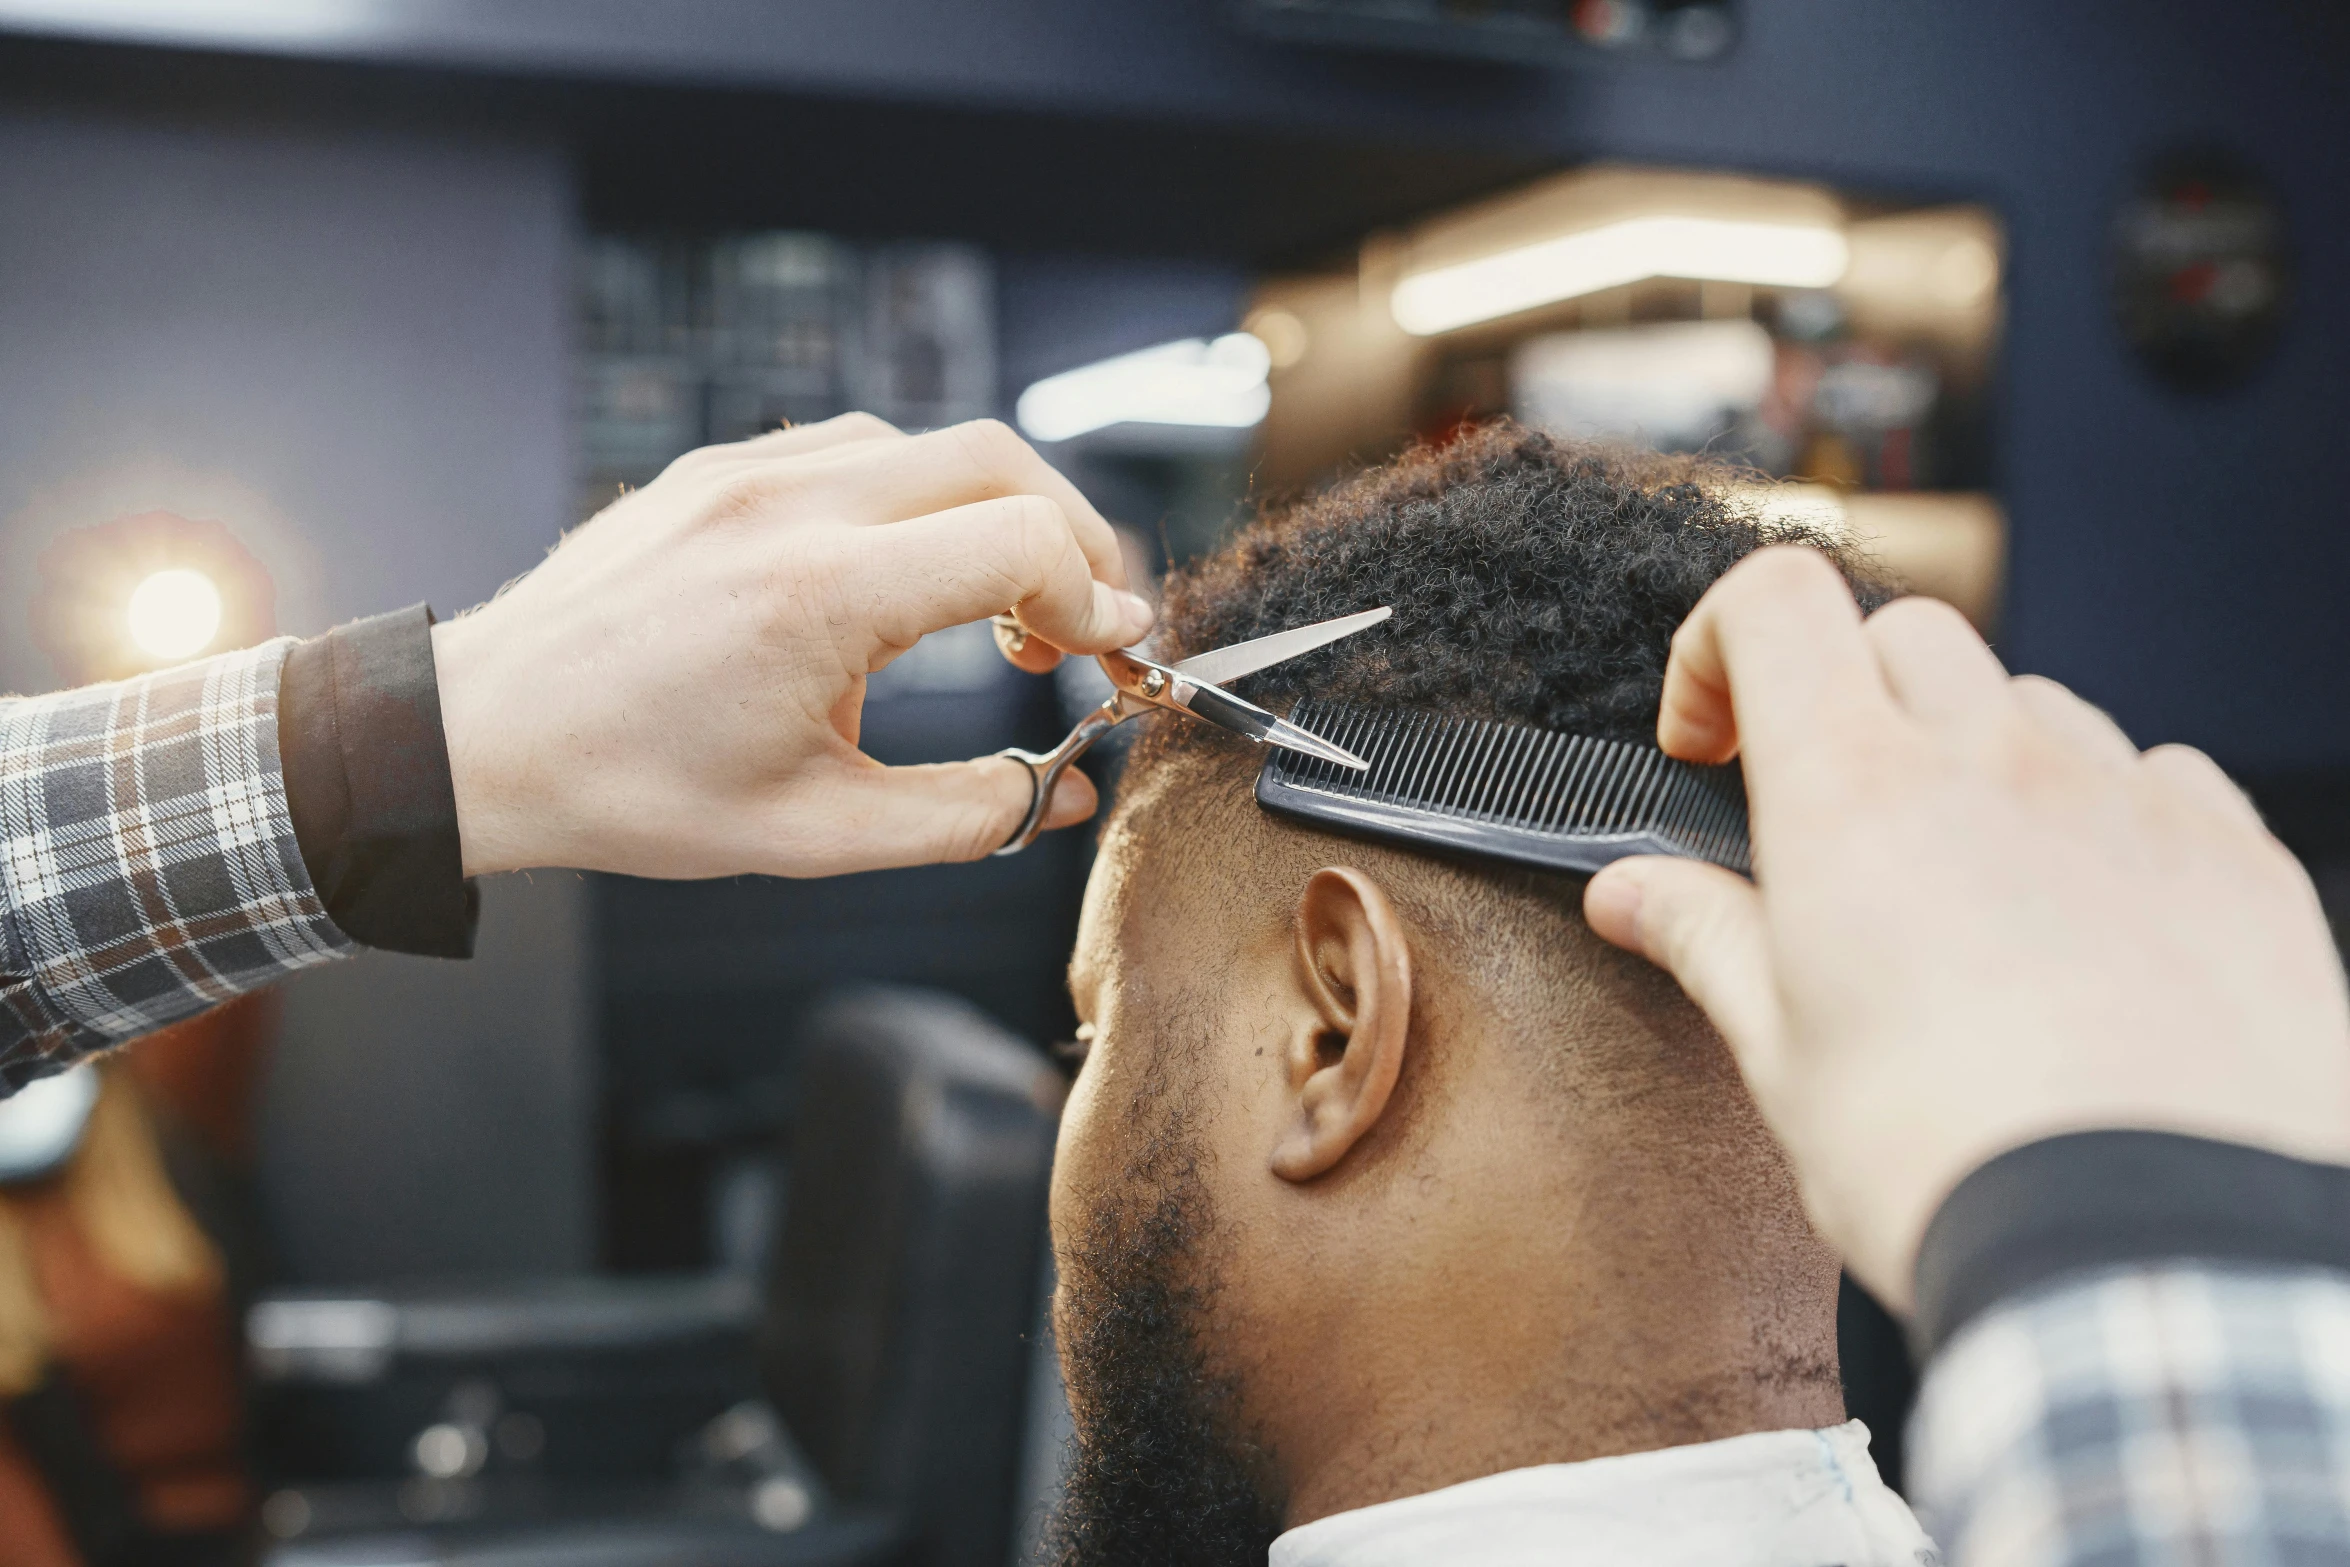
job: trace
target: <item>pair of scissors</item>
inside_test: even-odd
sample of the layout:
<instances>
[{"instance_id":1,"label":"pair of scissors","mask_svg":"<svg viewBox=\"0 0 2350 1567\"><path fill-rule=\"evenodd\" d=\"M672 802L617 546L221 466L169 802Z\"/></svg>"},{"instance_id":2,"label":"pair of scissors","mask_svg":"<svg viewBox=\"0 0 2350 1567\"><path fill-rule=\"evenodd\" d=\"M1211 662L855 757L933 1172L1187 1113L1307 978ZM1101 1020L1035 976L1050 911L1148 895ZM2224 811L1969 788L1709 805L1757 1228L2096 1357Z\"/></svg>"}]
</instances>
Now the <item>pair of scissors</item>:
<instances>
[{"instance_id":1,"label":"pair of scissors","mask_svg":"<svg viewBox=\"0 0 2350 1567\"><path fill-rule=\"evenodd\" d=\"M1096 658L1114 687L1112 695L1050 752L1039 754L1012 747L996 754L1021 762L1031 774L1032 802L1022 825L995 854L1016 854L1036 839L1059 776L1106 732L1129 719L1154 710L1172 710L1224 728L1261 744L1278 745L1361 771L1369 765L1350 752L1220 688L1225 683L1292 659L1388 620L1393 609L1381 607L1207 651L1172 665L1157 663L1128 648L1104 653ZM1008 653L1021 651L1029 633L1006 614L993 620L998 641Z\"/></svg>"}]
</instances>

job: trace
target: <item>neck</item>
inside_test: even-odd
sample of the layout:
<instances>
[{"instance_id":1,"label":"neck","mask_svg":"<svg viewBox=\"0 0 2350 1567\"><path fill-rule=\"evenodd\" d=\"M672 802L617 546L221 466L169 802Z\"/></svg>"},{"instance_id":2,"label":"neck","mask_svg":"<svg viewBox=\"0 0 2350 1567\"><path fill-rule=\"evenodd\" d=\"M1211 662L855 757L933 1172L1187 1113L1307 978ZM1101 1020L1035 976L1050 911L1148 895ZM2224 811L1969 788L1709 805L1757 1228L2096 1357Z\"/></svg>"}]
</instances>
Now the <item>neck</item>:
<instances>
[{"instance_id":1,"label":"neck","mask_svg":"<svg viewBox=\"0 0 2350 1567\"><path fill-rule=\"evenodd\" d=\"M1359 1258L1346 1299L1307 1313L1305 1342L1281 1358L1306 1373L1281 1376L1280 1408L1268 1423L1288 1489L1290 1525L1510 1469L1704 1442L1755 1431L1830 1425L1844 1418L1834 1344L1835 1265L1801 1225L1756 1224L1752 1182L1785 1184L1784 1171L1731 1168L1688 1145L1644 1153L1626 1139L1577 1136L1578 1146L1608 1150L1600 1160L1560 1160L1539 1190L1528 1190L1532 1126L1498 1105L1483 1135L1430 1153L1443 1168L1414 1215L1388 1214L1376 1228L1385 1246Z\"/></svg>"}]
</instances>

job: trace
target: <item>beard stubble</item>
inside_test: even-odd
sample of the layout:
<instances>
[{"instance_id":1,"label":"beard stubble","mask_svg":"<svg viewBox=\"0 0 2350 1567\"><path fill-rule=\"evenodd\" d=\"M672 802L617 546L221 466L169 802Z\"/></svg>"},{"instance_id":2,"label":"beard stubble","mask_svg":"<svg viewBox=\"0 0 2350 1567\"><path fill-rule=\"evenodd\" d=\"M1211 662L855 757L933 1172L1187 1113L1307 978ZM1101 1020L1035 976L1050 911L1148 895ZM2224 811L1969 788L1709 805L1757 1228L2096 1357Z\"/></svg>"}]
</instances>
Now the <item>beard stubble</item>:
<instances>
[{"instance_id":1,"label":"beard stubble","mask_svg":"<svg viewBox=\"0 0 2350 1567\"><path fill-rule=\"evenodd\" d=\"M1042 1560L1058 1567L1261 1567L1284 1519L1266 1452L1246 1431L1236 1378L1216 1368L1206 1346L1221 1275L1216 1213L1201 1170L1198 1138L1187 1114L1173 1107L1163 1049L1127 1122L1141 1144L1061 1262L1058 1331L1077 1429L1062 1501L1046 1531Z\"/></svg>"}]
</instances>

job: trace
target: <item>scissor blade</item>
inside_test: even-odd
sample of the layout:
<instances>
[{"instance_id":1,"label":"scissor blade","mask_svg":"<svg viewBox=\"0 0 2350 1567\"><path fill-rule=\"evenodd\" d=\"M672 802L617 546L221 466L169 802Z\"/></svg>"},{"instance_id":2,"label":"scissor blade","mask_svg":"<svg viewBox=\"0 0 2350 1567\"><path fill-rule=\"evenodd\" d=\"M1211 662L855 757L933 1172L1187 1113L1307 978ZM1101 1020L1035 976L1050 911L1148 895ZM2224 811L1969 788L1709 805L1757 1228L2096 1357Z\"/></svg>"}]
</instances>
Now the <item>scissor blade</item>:
<instances>
[{"instance_id":1,"label":"scissor blade","mask_svg":"<svg viewBox=\"0 0 2350 1567\"><path fill-rule=\"evenodd\" d=\"M1222 685L1301 655L1387 620L1392 615L1392 607L1381 607L1293 629L1202 653L1170 667L1187 679L1206 686Z\"/></svg>"},{"instance_id":2,"label":"scissor blade","mask_svg":"<svg viewBox=\"0 0 2350 1567\"><path fill-rule=\"evenodd\" d=\"M1276 717L1263 739L1266 743L1301 752L1361 772L1368 771L1368 762L1349 751L1287 720Z\"/></svg>"},{"instance_id":3,"label":"scissor blade","mask_svg":"<svg viewBox=\"0 0 2350 1567\"><path fill-rule=\"evenodd\" d=\"M1303 728L1216 687L1199 686L1189 692L1183 706L1186 712L1259 742L1281 746L1360 771L1368 771L1368 762Z\"/></svg>"}]
</instances>

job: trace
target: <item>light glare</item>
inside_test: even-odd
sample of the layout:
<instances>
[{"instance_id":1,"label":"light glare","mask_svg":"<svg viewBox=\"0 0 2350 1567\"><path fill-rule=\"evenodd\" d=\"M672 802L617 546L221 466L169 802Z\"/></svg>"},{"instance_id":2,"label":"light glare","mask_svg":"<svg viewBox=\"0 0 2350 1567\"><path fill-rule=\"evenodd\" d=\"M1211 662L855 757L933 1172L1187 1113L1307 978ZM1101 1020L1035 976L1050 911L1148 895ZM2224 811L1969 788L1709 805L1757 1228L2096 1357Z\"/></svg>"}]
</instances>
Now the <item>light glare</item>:
<instances>
[{"instance_id":1,"label":"light glare","mask_svg":"<svg viewBox=\"0 0 2350 1567\"><path fill-rule=\"evenodd\" d=\"M246 42L264 46L351 43L381 36L392 20L386 0L0 0L0 25L32 31L98 34L166 42Z\"/></svg>"},{"instance_id":2,"label":"light glare","mask_svg":"<svg viewBox=\"0 0 2350 1567\"><path fill-rule=\"evenodd\" d=\"M1931 281L1937 295L1944 303L1956 307L1979 305L1996 287L1999 279L1999 258L1990 245L1978 237L1968 236L1954 242L1936 259L1931 271Z\"/></svg>"},{"instance_id":3,"label":"light glare","mask_svg":"<svg viewBox=\"0 0 2350 1567\"><path fill-rule=\"evenodd\" d=\"M133 590L127 605L128 630L133 642L143 652L156 659L175 660L191 656L209 645L218 633L222 618L222 602L215 584L202 572L188 568L172 568L152 573Z\"/></svg>"},{"instance_id":4,"label":"light glare","mask_svg":"<svg viewBox=\"0 0 2350 1567\"><path fill-rule=\"evenodd\" d=\"M1186 339L1097 362L1039 380L1019 397L1015 415L1023 431L1038 441L1058 442L1121 423L1249 429L1263 420L1271 402L1267 379L1271 361L1266 345L1250 333L1236 332L1212 340Z\"/></svg>"},{"instance_id":5,"label":"light glare","mask_svg":"<svg viewBox=\"0 0 2350 1567\"><path fill-rule=\"evenodd\" d=\"M0 1103L0 1181L13 1182L43 1174L57 1167L74 1149L98 1095L97 1072L85 1063L58 1075L30 1082L12 1097Z\"/></svg>"},{"instance_id":6,"label":"light glare","mask_svg":"<svg viewBox=\"0 0 2350 1567\"><path fill-rule=\"evenodd\" d=\"M1555 302L1656 277L1674 277L1779 287L1824 288L1842 279L1850 257L1846 239L1839 230L1822 226L1653 215L1625 220L1492 255L1407 276L1394 288L1390 307L1397 324L1412 335L1431 335Z\"/></svg>"},{"instance_id":7,"label":"light glare","mask_svg":"<svg viewBox=\"0 0 2350 1567\"><path fill-rule=\"evenodd\" d=\"M1651 324L1615 330L1583 330L1532 337L1518 345L1509 362L1515 414L1524 423L1574 436L1629 440L1670 449L1703 446L1726 426L1762 405L1772 385L1776 352L1769 332L1749 319L1720 319Z\"/></svg>"}]
</instances>

